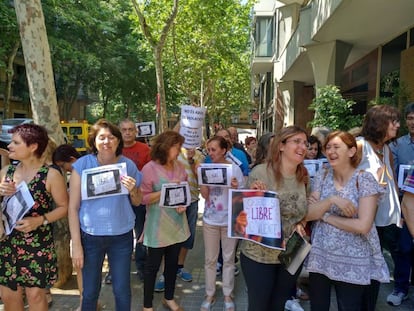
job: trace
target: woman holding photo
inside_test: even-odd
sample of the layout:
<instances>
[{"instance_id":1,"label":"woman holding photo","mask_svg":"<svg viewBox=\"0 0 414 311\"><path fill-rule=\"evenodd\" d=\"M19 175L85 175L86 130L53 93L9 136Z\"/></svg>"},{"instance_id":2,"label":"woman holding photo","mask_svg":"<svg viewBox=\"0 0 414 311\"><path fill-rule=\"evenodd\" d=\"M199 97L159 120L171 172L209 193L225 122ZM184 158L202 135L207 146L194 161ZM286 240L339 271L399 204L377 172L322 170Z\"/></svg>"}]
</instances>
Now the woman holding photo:
<instances>
[{"instance_id":1,"label":"woman holding photo","mask_svg":"<svg viewBox=\"0 0 414 311\"><path fill-rule=\"evenodd\" d=\"M131 310L131 295L130 280L131 258L133 247L133 230L135 223L135 216L131 204L139 205L143 197L139 188L141 180L141 174L134 163L122 155L123 142L120 130L113 124L101 118L92 126L88 138L88 142L93 152L80 158L73 164L70 182L69 223L72 241L72 259L75 269L82 269L83 285L81 310L96 310L101 284L103 262L106 254L111 268L116 311ZM86 199L81 196L81 186L88 186L81 184L82 174L86 174L88 169L96 168L119 163L126 163L127 176L121 176L120 183L128 190L128 194L121 193L117 195L100 197L99 195ZM117 183L117 179L111 181Z\"/></svg>"},{"instance_id":2,"label":"woman holding photo","mask_svg":"<svg viewBox=\"0 0 414 311\"><path fill-rule=\"evenodd\" d=\"M187 174L184 167L177 159L184 141L184 137L174 131L166 131L156 137L152 145L151 152L151 156L152 160L145 165L142 170L143 176L142 186L143 198L143 204L146 204L146 217L143 235L143 243L147 248L147 257L144 268L144 311L153 311L153 296L156 277L163 257L165 261L164 273L165 283L165 289L164 298L162 302L165 307L173 311L181 311L183 310L174 299L175 284L178 265L178 258L182 243L187 240L190 234L186 213L186 206L181 206L174 208L164 207L160 207L162 185L168 183L179 183L187 180Z\"/></svg>"},{"instance_id":3,"label":"woman holding photo","mask_svg":"<svg viewBox=\"0 0 414 311\"><path fill-rule=\"evenodd\" d=\"M201 306L201 311L210 311L212 306L215 302L216 280L216 268L221 242L223 253L223 272L222 277L223 285L224 305L225 311L235 311L235 306L233 300L234 278L234 264L237 239L227 237L228 217L228 199L229 187L223 187L200 185L200 192L205 200L205 207L203 217L203 232L205 248L205 268L206 290L206 296ZM226 139L220 136L216 136L207 141L207 151L213 163L220 164L232 164L231 188L235 189L244 187L244 178L241 169L236 165L226 160L226 154L230 147Z\"/></svg>"},{"instance_id":4,"label":"woman holding photo","mask_svg":"<svg viewBox=\"0 0 414 311\"><path fill-rule=\"evenodd\" d=\"M48 306L45 289L52 287L57 278L57 257L55 253L51 223L67 215L68 197L64 178L57 170L51 169L41 160L49 140L46 129L38 125L32 124L23 124L12 129L12 141L8 146L10 158L20 161L17 165L10 165L3 168L0 175L0 194L5 200L13 196L16 197L16 186L22 182L26 183L34 202L34 204L5 240L0 242L0 291L5 310L24 311L23 294L26 296L30 310L48 310Z\"/></svg>"},{"instance_id":5,"label":"woman holding photo","mask_svg":"<svg viewBox=\"0 0 414 311\"><path fill-rule=\"evenodd\" d=\"M264 163L255 166L249 176L248 183L251 189L276 191L278 192L284 240L287 240L296 229L303 237L305 233L302 222L307 212L306 195L306 185L308 181L308 176L303 161L306 155L308 146L307 134L304 130L296 126L290 126L283 129L273 138L267 158ZM292 290L295 286L300 269L293 276L283 267L278 258L281 251L258 244L244 239L241 243L241 266L248 290L248 311L260 310L265 311L284 311L286 301L290 299Z\"/></svg>"}]
</instances>

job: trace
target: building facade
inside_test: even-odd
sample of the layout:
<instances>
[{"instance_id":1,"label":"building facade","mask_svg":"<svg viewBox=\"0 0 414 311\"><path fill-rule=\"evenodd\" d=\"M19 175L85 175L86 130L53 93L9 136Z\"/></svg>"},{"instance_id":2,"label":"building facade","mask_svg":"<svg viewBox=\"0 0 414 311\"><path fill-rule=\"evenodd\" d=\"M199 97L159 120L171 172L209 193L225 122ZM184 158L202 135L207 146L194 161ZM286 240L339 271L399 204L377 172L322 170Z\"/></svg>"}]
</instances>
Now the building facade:
<instances>
[{"instance_id":1,"label":"building facade","mask_svg":"<svg viewBox=\"0 0 414 311\"><path fill-rule=\"evenodd\" d=\"M252 98L259 112L258 129L259 134L277 130L286 125L296 124L305 127L313 117L313 112L308 109L318 87L330 84L339 86L344 97L354 100L357 104L351 113L364 114L370 101L377 98L390 96L396 92L395 81L398 81L397 91L403 90L408 100L414 100L414 14L414 1L402 0L279 0L259 0L253 9L252 54L251 70L252 76Z\"/></svg>"}]
</instances>

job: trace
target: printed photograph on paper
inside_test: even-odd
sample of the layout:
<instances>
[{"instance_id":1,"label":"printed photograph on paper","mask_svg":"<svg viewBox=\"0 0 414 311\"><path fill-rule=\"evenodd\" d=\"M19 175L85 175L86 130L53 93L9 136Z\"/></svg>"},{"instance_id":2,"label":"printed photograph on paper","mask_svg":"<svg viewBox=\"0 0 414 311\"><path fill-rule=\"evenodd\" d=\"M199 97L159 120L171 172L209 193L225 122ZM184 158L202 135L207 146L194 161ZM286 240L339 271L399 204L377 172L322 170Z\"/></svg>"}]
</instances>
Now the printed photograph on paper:
<instances>
[{"instance_id":1,"label":"printed photograph on paper","mask_svg":"<svg viewBox=\"0 0 414 311\"><path fill-rule=\"evenodd\" d=\"M153 121L148 121L150 122L146 122L136 123L137 133L137 137L142 137L155 136L155 122Z\"/></svg>"},{"instance_id":2,"label":"printed photograph on paper","mask_svg":"<svg viewBox=\"0 0 414 311\"><path fill-rule=\"evenodd\" d=\"M230 187L231 181L232 169L232 165L230 164L202 163L198 168L198 181L199 185L215 186Z\"/></svg>"},{"instance_id":3,"label":"printed photograph on paper","mask_svg":"<svg viewBox=\"0 0 414 311\"><path fill-rule=\"evenodd\" d=\"M16 186L16 192L11 196L7 196L3 198L2 206L4 226L5 232L8 236L16 226L17 221L21 220L32 207L35 203L31 194L27 186L26 182L22 182Z\"/></svg>"},{"instance_id":4,"label":"printed photograph on paper","mask_svg":"<svg viewBox=\"0 0 414 311\"><path fill-rule=\"evenodd\" d=\"M228 230L228 237L246 239L270 248L281 249L285 248L283 239L283 235L280 211L279 200L276 192L270 191L231 189L229 191L229 207Z\"/></svg>"},{"instance_id":5,"label":"printed photograph on paper","mask_svg":"<svg viewBox=\"0 0 414 311\"><path fill-rule=\"evenodd\" d=\"M412 193L414 193L414 165L411 165L409 168L404 170L404 173L400 174L403 175L403 184L400 188L402 189L400 190L406 191ZM402 166L401 164L400 168Z\"/></svg>"},{"instance_id":6,"label":"printed photograph on paper","mask_svg":"<svg viewBox=\"0 0 414 311\"><path fill-rule=\"evenodd\" d=\"M401 165L399 166L398 179L398 186L401 190L404 186L404 183L407 177L410 170L410 169L414 168L414 166L412 165Z\"/></svg>"},{"instance_id":7,"label":"printed photograph on paper","mask_svg":"<svg viewBox=\"0 0 414 311\"><path fill-rule=\"evenodd\" d=\"M121 184L121 177L127 175L126 167L126 163L120 163L116 164L107 165L85 170L82 173L82 179L81 194L83 200L99 198L107 196L119 195L124 194L128 194L128 190Z\"/></svg>"},{"instance_id":8,"label":"printed photograph on paper","mask_svg":"<svg viewBox=\"0 0 414 311\"><path fill-rule=\"evenodd\" d=\"M160 206L163 207L176 208L180 206L189 206L191 202L190 188L188 182L182 182L178 184L176 183L168 183L162 185L160 202Z\"/></svg>"},{"instance_id":9,"label":"printed photograph on paper","mask_svg":"<svg viewBox=\"0 0 414 311\"><path fill-rule=\"evenodd\" d=\"M310 177L315 177L317 172L322 168L323 162L320 160L309 159L305 159L303 162L307 170Z\"/></svg>"}]
</instances>

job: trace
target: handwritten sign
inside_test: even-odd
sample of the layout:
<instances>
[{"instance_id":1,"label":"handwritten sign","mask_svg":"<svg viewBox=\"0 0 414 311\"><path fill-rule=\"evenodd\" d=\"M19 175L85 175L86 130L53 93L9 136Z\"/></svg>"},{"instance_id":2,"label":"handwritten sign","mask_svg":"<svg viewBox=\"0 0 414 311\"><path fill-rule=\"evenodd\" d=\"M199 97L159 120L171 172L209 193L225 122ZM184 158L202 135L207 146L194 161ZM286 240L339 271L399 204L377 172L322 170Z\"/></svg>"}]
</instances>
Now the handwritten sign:
<instances>
[{"instance_id":1,"label":"handwritten sign","mask_svg":"<svg viewBox=\"0 0 414 311\"><path fill-rule=\"evenodd\" d=\"M183 147L189 149L193 149L198 147L201 146L202 138L202 128L189 128L184 126L180 126L180 135L184 136L185 141L184 139Z\"/></svg>"},{"instance_id":2,"label":"handwritten sign","mask_svg":"<svg viewBox=\"0 0 414 311\"><path fill-rule=\"evenodd\" d=\"M206 110L206 108L187 105L183 105L182 107L181 105L181 120L180 125L189 128L202 128L204 122Z\"/></svg>"},{"instance_id":3,"label":"handwritten sign","mask_svg":"<svg viewBox=\"0 0 414 311\"><path fill-rule=\"evenodd\" d=\"M275 198L263 197L250 197L248 198L243 198L243 207L247 214L247 218L248 222L246 229L246 233L249 235L256 235L265 237L276 238L282 238L281 229L279 202Z\"/></svg>"},{"instance_id":4,"label":"handwritten sign","mask_svg":"<svg viewBox=\"0 0 414 311\"><path fill-rule=\"evenodd\" d=\"M228 236L232 238L246 239L270 248L280 249L284 249L282 225L281 220L279 200L276 192L270 191L251 190L243 189L229 189L229 201Z\"/></svg>"}]
</instances>

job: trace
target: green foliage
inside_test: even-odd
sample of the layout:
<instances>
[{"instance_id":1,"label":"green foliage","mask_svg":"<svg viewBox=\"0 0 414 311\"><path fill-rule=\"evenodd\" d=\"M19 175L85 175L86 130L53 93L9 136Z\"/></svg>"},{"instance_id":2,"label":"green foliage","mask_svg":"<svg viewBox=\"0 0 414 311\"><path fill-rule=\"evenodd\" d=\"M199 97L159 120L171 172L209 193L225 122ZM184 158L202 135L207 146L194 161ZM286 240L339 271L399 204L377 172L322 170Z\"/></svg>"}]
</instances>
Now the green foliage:
<instances>
[{"instance_id":1,"label":"green foliage","mask_svg":"<svg viewBox=\"0 0 414 311\"><path fill-rule=\"evenodd\" d=\"M326 126L332 130L342 130L347 131L352 128L362 125L362 115L353 115L352 108L355 104L355 102L351 100L347 100L343 98L338 87L334 85L326 85L317 89L317 95L313 100L309 108L310 109L315 111L315 115L313 120L309 124L310 127Z\"/></svg>"}]
</instances>

